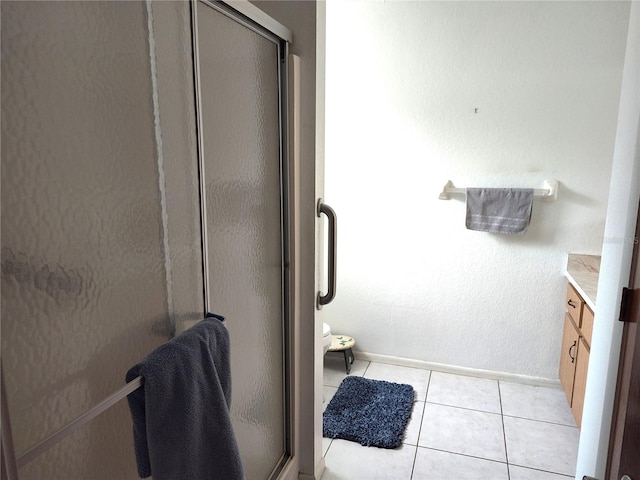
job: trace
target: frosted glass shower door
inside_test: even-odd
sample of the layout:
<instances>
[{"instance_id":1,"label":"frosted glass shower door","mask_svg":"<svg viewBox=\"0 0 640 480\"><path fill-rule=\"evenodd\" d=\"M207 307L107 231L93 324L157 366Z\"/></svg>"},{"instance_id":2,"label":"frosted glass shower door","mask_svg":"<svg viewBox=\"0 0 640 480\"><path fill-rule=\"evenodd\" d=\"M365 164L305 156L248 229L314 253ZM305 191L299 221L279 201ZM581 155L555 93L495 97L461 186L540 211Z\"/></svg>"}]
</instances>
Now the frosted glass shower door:
<instances>
[{"instance_id":1,"label":"frosted glass shower door","mask_svg":"<svg viewBox=\"0 0 640 480\"><path fill-rule=\"evenodd\" d=\"M202 1L196 5L200 116L201 126L200 136L206 235L205 234L207 308L226 317L231 337L232 397L232 418L247 476L251 479L267 479L286 460L284 355L285 311L283 297L283 207L280 117L280 55L282 46L274 39Z\"/></svg>"},{"instance_id":2,"label":"frosted glass shower door","mask_svg":"<svg viewBox=\"0 0 640 480\"><path fill-rule=\"evenodd\" d=\"M182 44L190 46L189 5L169 1L156 6L157 36L153 38L151 5L140 2L2 2L1 7L2 72L1 259L2 369L20 480L116 480L137 478L131 424L126 400L117 404L34 459L20 462L25 452L123 386L126 371L170 336L173 320L201 318L203 305L196 146L188 131L194 129L191 52L182 54L175 39L187 32ZM152 45L158 52L161 90L166 93L159 100L167 130L160 136L159 111L154 104L154 68L150 62ZM164 143L164 156L160 156L160 137Z\"/></svg>"}]
</instances>

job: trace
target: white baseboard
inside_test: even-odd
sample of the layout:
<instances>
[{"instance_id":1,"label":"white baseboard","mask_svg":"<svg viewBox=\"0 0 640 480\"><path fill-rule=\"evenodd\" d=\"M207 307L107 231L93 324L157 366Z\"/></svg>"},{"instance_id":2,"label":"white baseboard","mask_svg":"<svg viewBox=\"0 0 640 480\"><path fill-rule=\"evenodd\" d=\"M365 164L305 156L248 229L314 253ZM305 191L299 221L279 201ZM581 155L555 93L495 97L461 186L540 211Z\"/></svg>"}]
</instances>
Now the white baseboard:
<instances>
[{"instance_id":1,"label":"white baseboard","mask_svg":"<svg viewBox=\"0 0 640 480\"><path fill-rule=\"evenodd\" d=\"M354 351L355 358L359 360L371 361L388 364L424 369L446 373L485 378L538 386L545 386L560 387L560 383L558 379L554 379L515 374L511 373L479 369L443 364L387 355L358 351Z\"/></svg>"}]
</instances>

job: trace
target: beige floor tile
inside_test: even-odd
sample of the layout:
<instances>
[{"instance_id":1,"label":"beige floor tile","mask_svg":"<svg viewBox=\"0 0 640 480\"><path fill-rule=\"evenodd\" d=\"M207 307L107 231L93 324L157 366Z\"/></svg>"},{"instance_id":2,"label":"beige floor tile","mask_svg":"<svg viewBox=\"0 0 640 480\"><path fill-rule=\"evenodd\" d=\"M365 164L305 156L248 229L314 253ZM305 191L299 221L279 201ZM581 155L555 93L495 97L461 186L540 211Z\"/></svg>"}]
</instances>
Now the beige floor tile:
<instances>
[{"instance_id":1,"label":"beige floor tile","mask_svg":"<svg viewBox=\"0 0 640 480\"><path fill-rule=\"evenodd\" d=\"M500 382L500 389L503 411L504 415L561 424L575 427L576 425L564 392L561 388L525 385L505 382Z\"/></svg>"},{"instance_id":2,"label":"beige floor tile","mask_svg":"<svg viewBox=\"0 0 640 480\"><path fill-rule=\"evenodd\" d=\"M403 445L396 449L386 449L374 447L365 447L353 442L337 439L333 439L325 457L325 470L321 480L410 480L417 446Z\"/></svg>"},{"instance_id":3,"label":"beige floor tile","mask_svg":"<svg viewBox=\"0 0 640 480\"><path fill-rule=\"evenodd\" d=\"M418 445L424 447L497 461L506 462L504 439L501 415L434 404L426 402Z\"/></svg>"},{"instance_id":4,"label":"beige floor tile","mask_svg":"<svg viewBox=\"0 0 640 480\"><path fill-rule=\"evenodd\" d=\"M545 472L512 465L509 465L510 480L573 480L574 476L567 476Z\"/></svg>"},{"instance_id":5,"label":"beige floor tile","mask_svg":"<svg viewBox=\"0 0 640 480\"><path fill-rule=\"evenodd\" d=\"M372 362L367 369L364 375L365 378L390 381L388 382L411 384L416 392L416 400L423 401L425 400L431 372L429 370L379 363Z\"/></svg>"},{"instance_id":6,"label":"beige floor tile","mask_svg":"<svg viewBox=\"0 0 640 480\"><path fill-rule=\"evenodd\" d=\"M343 357L331 354L327 354L324 358L323 385L329 386L338 387L344 378L348 377L346 371ZM354 376L362 376L368 368L370 362L356 359L351 366L351 371L349 375Z\"/></svg>"},{"instance_id":7,"label":"beige floor tile","mask_svg":"<svg viewBox=\"0 0 640 480\"><path fill-rule=\"evenodd\" d=\"M404 480L462 480L506 480L510 474L510 480L572 480L575 467L579 435L562 391L551 387L538 387L441 373L401 366L355 360L351 375L412 385L416 391L417 397L401 448L393 450L362 446L356 443L338 439L323 439L322 446L327 468L321 480L372 480L381 479ZM324 409L346 375L343 358L338 356L326 356L324 363ZM501 403L496 404L496 391L499 383ZM497 407L502 409L504 416L500 415Z\"/></svg>"},{"instance_id":8,"label":"beige floor tile","mask_svg":"<svg viewBox=\"0 0 640 480\"><path fill-rule=\"evenodd\" d=\"M432 372L427 397L428 402L477 410L493 413L501 414L500 396L498 388L498 382L494 380L436 372Z\"/></svg>"},{"instance_id":9,"label":"beige floor tile","mask_svg":"<svg viewBox=\"0 0 640 480\"><path fill-rule=\"evenodd\" d=\"M419 447L417 453L412 480L509 480L507 465L504 463L471 457Z\"/></svg>"},{"instance_id":10,"label":"beige floor tile","mask_svg":"<svg viewBox=\"0 0 640 480\"><path fill-rule=\"evenodd\" d=\"M413 445L417 445L418 443L419 434L421 425L425 402L416 401L414 404L413 410L405 431L405 435L403 439L403 443Z\"/></svg>"},{"instance_id":11,"label":"beige floor tile","mask_svg":"<svg viewBox=\"0 0 640 480\"><path fill-rule=\"evenodd\" d=\"M509 463L518 466L526 467L564 475L574 475L576 466L579 432L577 428L561 425L510 417L504 417L504 427Z\"/></svg>"}]
</instances>

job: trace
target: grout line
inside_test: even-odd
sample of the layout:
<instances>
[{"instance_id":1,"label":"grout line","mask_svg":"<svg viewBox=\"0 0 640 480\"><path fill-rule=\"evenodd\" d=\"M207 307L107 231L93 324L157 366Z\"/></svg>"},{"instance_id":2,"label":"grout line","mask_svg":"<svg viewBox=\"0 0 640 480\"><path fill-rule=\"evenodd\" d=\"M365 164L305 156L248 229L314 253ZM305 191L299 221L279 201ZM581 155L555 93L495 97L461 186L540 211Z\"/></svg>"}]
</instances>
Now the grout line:
<instances>
[{"instance_id":1,"label":"grout line","mask_svg":"<svg viewBox=\"0 0 640 480\"><path fill-rule=\"evenodd\" d=\"M498 463L504 465L508 465L506 462L499 460L484 457L473 455L466 454L458 452L452 451L436 448L430 447L418 446L418 448L446 453L453 455L461 456L485 461L490 462Z\"/></svg>"},{"instance_id":2,"label":"grout line","mask_svg":"<svg viewBox=\"0 0 640 480\"><path fill-rule=\"evenodd\" d=\"M502 413L500 412L493 412L485 410L481 410L476 408L472 408L449 404L436 402L426 401L425 403L452 408L461 409L480 413L484 413L494 415L502 415Z\"/></svg>"},{"instance_id":3,"label":"grout line","mask_svg":"<svg viewBox=\"0 0 640 480\"><path fill-rule=\"evenodd\" d=\"M524 465L512 464L514 466L536 472L548 473L549 474L558 476L565 477L572 480L574 479L574 476L563 474L565 473L560 473L548 470L544 470L539 468L532 467Z\"/></svg>"},{"instance_id":4,"label":"grout line","mask_svg":"<svg viewBox=\"0 0 640 480\"><path fill-rule=\"evenodd\" d=\"M507 479L510 480L511 478L510 474L509 461L509 455L508 451L506 435L504 419L504 415L502 403L501 387L501 383L499 380L497 381L501 416L501 420L503 431L503 435L505 452L505 456L507 467Z\"/></svg>"},{"instance_id":5,"label":"grout line","mask_svg":"<svg viewBox=\"0 0 640 480\"><path fill-rule=\"evenodd\" d=\"M415 472L415 466L417 458L418 449L420 448L419 443L420 435L422 430L422 426L424 421L424 416L426 409L426 400L428 396L429 389L431 380L431 371L429 371L429 375L426 388L425 395L425 399L420 418L420 425L418 431L416 442L416 448L413 461L410 480L412 479Z\"/></svg>"},{"instance_id":6,"label":"grout line","mask_svg":"<svg viewBox=\"0 0 640 480\"><path fill-rule=\"evenodd\" d=\"M364 378L372 362L371 361L367 361L367 365L361 376Z\"/></svg>"},{"instance_id":7,"label":"grout line","mask_svg":"<svg viewBox=\"0 0 640 480\"><path fill-rule=\"evenodd\" d=\"M326 452L323 453L323 457L326 457L330 450L332 446L333 442L334 439L330 439L329 445L327 447Z\"/></svg>"},{"instance_id":8,"label":"grout line","mask_svg":"<svg viewBox=\"0 0 640 480\"><path fill-rule=\"evenodd\" d=\"M413 456L413 463L411 466L411 476L408 478L412 479L416 469L416 461L418 458L418 449L421 446L417 444L420 443L420 433L422 430L422 423L424 419L424 413L427 402L423 402L422 408L422 412L420 415L420 426L418 429L418 438L416 438L416 446L415 444L416 450ZM429 388L429 382L427 382L427 391ZM431 379L431 373L429 373L429 379ZM414 404L418 402L416 401Z\"/></svg>"},{"instance_id":9,"label":"grout line","mask_svg":"<svg viewBox=\"0 0 640 480\"><path fill-rule=\"evenodd\" d=\"M418 430L418 439L416 443L417 445L419 442L419 440L422 429L422 427L424 420L424 415L426 411L426 405L430 386L431 380L431 372L429 372L429 377L427 382L427 386L425 392L425 398L422 415L421 418L420 427Z\"/></svg>"},{"instance_id":10,"label":"grout line","mask_svg":"<svg viewBox=\"0 0 640 480\"><path fill-rule=\"evenodd\" d=\"M579 428L575 425L568 425L564 423L560 423L547 420L535 419L513 415L507 415L503 414L504 417L519 419L533 422L542 423L564 427L577 429Z\"/></svg>"}]
</instances>

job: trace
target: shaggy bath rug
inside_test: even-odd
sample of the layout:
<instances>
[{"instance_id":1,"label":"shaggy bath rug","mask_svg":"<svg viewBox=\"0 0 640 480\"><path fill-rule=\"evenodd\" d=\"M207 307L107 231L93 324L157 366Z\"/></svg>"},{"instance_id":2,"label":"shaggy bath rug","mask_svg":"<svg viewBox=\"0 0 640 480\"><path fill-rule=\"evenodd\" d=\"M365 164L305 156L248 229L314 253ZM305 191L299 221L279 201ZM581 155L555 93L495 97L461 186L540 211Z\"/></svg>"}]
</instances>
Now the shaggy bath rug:
<instances>
[{"instance_id":1,"label":"shaggy bath rug","mask_svg":"<svg viewBox=\"0 0 640 480\"><path fill-rule=\"evenodd\" d=\"M369 379L357 376L351 376L344 379L323 413L323 437L338 438L357 442L365 446L373 446L385 448L395 448L401 445L406 426L411 415L415 394L413 387L409 385Z\"/></svg>"}]
</instances>

